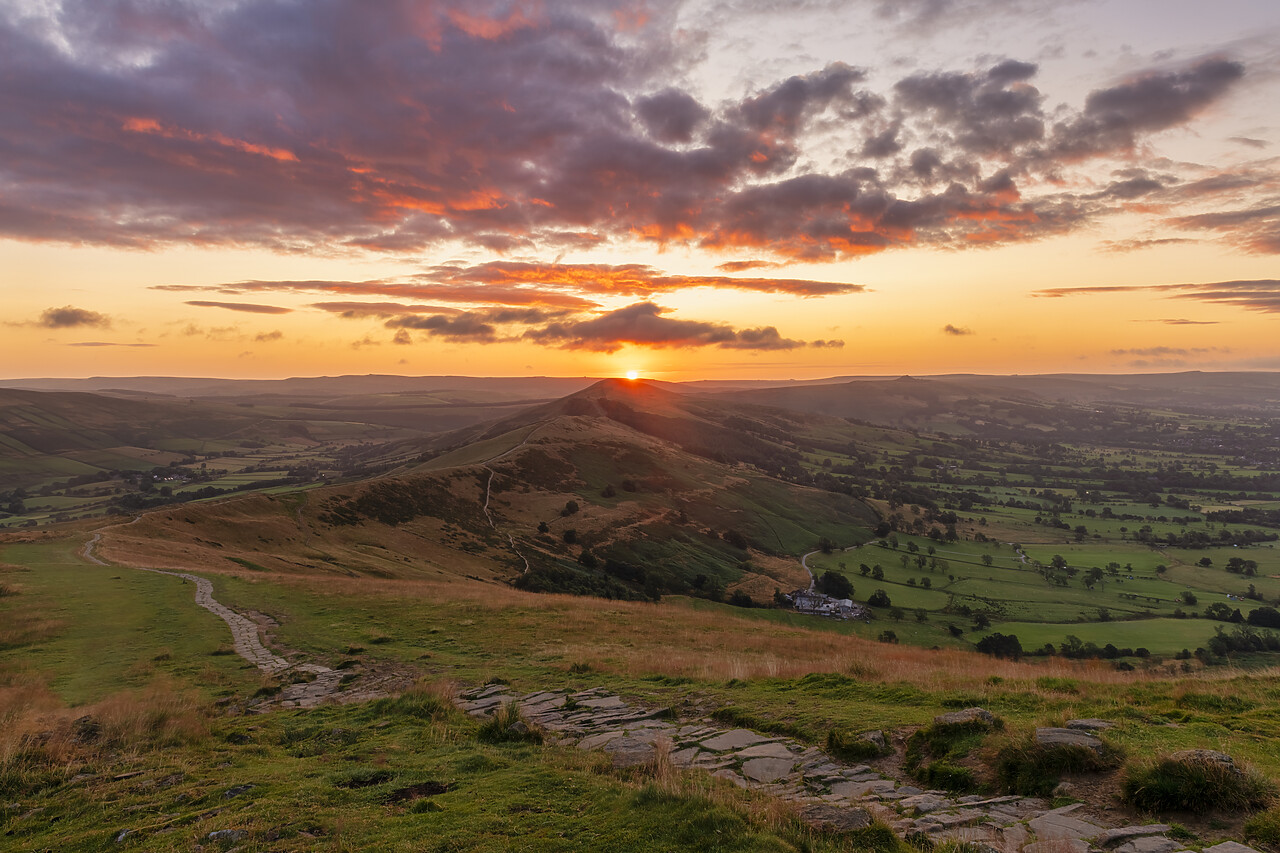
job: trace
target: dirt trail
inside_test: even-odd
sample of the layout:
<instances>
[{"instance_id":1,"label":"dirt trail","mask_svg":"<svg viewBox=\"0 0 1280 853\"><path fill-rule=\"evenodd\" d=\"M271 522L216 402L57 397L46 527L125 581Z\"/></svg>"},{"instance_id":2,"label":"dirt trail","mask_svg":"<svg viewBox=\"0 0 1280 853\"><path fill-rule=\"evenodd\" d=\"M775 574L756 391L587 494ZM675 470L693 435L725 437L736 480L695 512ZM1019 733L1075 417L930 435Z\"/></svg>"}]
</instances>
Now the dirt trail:
<instances>
[{"instance_id":1,"label":"dirt trail","mask_svg":"<svg viewBox=\"0 0 1280 853\"><path fill-rule=\"evenodd\" d=\"M213 596L213 583L208 579L190 573L124 565L130 569L175 577L195 587L195 603L222 619L231 631L235 652L263 672L275 676L294 676L297 680L282 687L279 692L251 703L252 710L263 711L273 707L311 707L327 702L345 703L384 696L403 688L412 680L408 674L394 671L383 672L371 677L365 677L357 670L340 671L315 663L287 659L275 653L263 643L258 623L218 602ZM82 553L87 560L101 566L117 565L104 560L94 552L101 539L101 532L96 532L85 544Z\"/></svg>"}]
</instances>

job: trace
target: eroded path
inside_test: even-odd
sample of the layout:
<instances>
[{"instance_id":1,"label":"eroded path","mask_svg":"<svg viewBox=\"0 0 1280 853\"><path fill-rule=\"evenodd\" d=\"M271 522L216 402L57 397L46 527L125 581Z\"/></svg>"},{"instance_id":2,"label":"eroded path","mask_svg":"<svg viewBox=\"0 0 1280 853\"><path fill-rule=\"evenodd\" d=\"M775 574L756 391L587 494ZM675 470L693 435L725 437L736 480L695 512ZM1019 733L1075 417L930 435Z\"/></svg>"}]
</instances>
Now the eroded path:
<instances>
[{"instance_id":1,"label":"eroded path","mask_svg":"<svg viewBox=\"0 0 1280 853\"><path fill-rule=\"evenodd\" d=\"M206 578L185 572L126 566L130 569L175 577L194 586L196 604L219 617L231 630L234 652L263 672L290 681L277 692L250 702L250 710L263 711L278 707L312 707L327 702L347 703L385 696L407 686L412 680L406 673L390 672L367 674L352 670L339 670L303 660L290 660L276 653L264 643L259 623L223 605L214 598L212 582ZM102 533L95 533L81 552L87 560L102 566L114 565L94 553ZM286 653L296 659L300 653Z\"/></svg>"}]
</instances>

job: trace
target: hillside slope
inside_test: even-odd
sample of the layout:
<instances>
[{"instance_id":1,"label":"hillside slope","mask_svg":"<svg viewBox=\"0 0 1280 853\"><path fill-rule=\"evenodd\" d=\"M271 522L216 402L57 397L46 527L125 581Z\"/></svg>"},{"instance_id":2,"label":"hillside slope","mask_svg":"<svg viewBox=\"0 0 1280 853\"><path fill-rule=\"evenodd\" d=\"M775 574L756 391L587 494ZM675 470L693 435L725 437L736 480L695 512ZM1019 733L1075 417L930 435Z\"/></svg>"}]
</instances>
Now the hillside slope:
<instances>
[{"instance_id":1,"label":"hillside slope","mask_svg":"<svg viewBox=\"0 0 1280 853\"><path fill-rule=\"evenodd\" d=\"M827 539L842 545L865 541L877 517L863 502L849 496L788 483L769 474L784 472L798 454L787 432L802 429L806 416L740 409L692 400L645 384L607 380L581 392L476 430L446 454L386 477L316 489L303 496L261 497L163 510L107 533L106 552L171 566L200 561L232 571L250 565L270 570L406 577L444 573L507 581L529 589L566 591L629 598L685 593L717 597L736 589L757 598L809 582L795 558Z\"/></svg>"}]
</instances>

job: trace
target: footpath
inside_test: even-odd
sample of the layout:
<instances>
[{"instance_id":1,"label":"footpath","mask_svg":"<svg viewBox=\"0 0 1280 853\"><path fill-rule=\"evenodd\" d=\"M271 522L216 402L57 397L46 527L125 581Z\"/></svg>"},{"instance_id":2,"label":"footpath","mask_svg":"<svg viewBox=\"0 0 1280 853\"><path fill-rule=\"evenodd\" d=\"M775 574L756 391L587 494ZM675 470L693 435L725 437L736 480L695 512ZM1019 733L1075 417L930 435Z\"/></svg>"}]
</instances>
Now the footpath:
<instances>
[{"instance_id":1,"label":"footpath","mask_svg":"<svg viewBox=\"0 0 1280 853\"><path fill-rule=\"evenodd\" d=\"M975 845L978 850L999 853L1087 853L1094 850L1121 853L1182 853L1184 844L1169 836L1172 827L1163 824L1119 825L1082 802L1054 809L1044 799L1018 796L956 796L940 790L925 790L861 764L847 764L814 747L748 730L717 727L710 719L670 720L666 709L638 707L599 688L573 692L563 690L518 694L497 683L461 693L457 704L470 715L483 718L514 702L524 719L546 731L551 742L607 752L617 768L653 763L663 757L685 772L706 772L746 789L755 789L798 804L802 818L814 825L853 831L880 820L905 839L923 847L950 841ZM1038 736L1087 743L1095 731L1110 725L1104 720L1078 720L1065 729L1044 729ZM1248 846L1230 840L1204 849L1205 853L1258 853ZM962 722L987 713L978 708L941 715L936 723Z\"/></svg>"},{"instance_id":2,"label":"footpath","mask_svg":"<svg viewBox=\"0 0 1280 853\"><path fill-rule=\"evenodd\" d=\"M709 719L671 720L668 709L638 707L600 688L513 693L508 686L493 684L460 693L456 701L464 712L481 719L514 702L524 718L550 734L549 742L605 751L619 768L650 764L663 756L683 772L705 772L746 789L754 789L798 804L802 818L816 826L856 831L879 819L905 839L922 846L952 841L975 845L983 853L1189 853L1164 824L1118 825L1082 802L1053 809L1044 799L1018 796L955 796L940 790L925 790L861 764L847 764L814 747L748 730L719 728ZM409 679L401 672L366 673L334 669L305 661L299 652L275 653L263 643L260 624L216 601L210 580L187 572L140 569L177 578L193 585L195 602L223 620L231 630L235 652L266 674L295 681L250 703L249 711L263 712L277 708L307 708L330 702L347 703L387 696L409 686ZM1087 746L1095 731L1111 725L1104 720L1070 720L1067 729L1041 729L1036 736L1063 739ZM1204 849L1204 853L1259 853L1246 845L1230 840ZM959 722L988 713L979 708L939 716L936 722ZM93 553L101 534L97 534L85 545L84 556L98 565L111 565Z\"/></svg>"}]
</instances>

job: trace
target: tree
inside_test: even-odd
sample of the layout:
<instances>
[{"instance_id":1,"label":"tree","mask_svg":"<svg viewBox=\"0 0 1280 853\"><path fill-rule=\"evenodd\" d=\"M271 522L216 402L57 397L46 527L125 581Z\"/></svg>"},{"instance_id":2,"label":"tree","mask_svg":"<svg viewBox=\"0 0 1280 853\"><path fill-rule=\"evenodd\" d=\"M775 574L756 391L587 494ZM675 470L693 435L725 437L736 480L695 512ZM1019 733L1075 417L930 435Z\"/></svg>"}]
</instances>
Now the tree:
<instances>
[{"instance_id":1,"label":"tree","mask_svg":"<svg viewBox=\"0 0 1280 853\"><path fill-rule=\"evenodd\" d=\"M537 529L539 533L544 534L549 532L549 525L545 521L541 521L538 525Z\"/></svg>"},{"instance_id":2,"label":"tree","mask_svg":"<svg viewBox=\"0 0 1280 853\"><path fill-rule=\"evenodd\" d=\"M732 606L743 608L751 608L755 606L754 602L748 594L740 590L736 590L731 596L728 603Z\"/></svg>"},{"instance_id":3,"label":"tree","mask_svg":"<svg viewBox=\"0 0 1280 853\"><path fill-rule=\"evenodd\" d=\"M928 621L928 616L927 611L923 608L916 608L914 612L916 621L922 623Z\"/></svg>"},{"instance_id":4,"label":"tree","mask_svg":"<svg viewBox=\"0 0 1280 853\"><path fill-rule=\"evenodd\" d=\"M1248 624L1261 627L1280 628L1280 612L1272 607L1267 606L1251 610L1246 619Z\"/></svg>"},{"instance_id":5,"label":"tree","mask_svg":"<svg viewBox=\"0 0 1280 853\"><path fill-rule=\"evenodd\" d=\"M878 589L866 600L869 606L880 608L887 608L892 606L891 601L887 593L882 589Z\"/></svg>"},{"instance_id":6,"label":"tree","mask_svg":"<svg viewBox=\"0 0 1280 853\"><path fill-rule=\"evenodd\" d=\"M871 569L867 564L864 563L859 565L859 572L864 578L870 573Z\"/></svg>"},{"instance_id":7,"label":"tree","mask_svg":"<svg viewBox=\"0 0 1280 853\"><path fill-rule=\"evenodd\" d=\"M884 576L883 570L878 564L873 567L871 576L875 580L883 580Z\"/></svg>"},{"instance_id":8,"label":"tree","mask_svg":"<svg viewBox=\"0 0 1280 853\"><path fill-rule=\"evenodd\" d=\"M819 545L819 550L824 554L831 554L834 548L834 543L826 536L820 538L818 545Z\"/></svg>"},{"instance_id":9,"label":"tree","mask_svg":"<svg viewBox=\"0 0 1280 853\"><path fill-rule=\"evenodd\" d=\"M923 577L921 580L921 585L926 589L930 589L932 584L931 578L927 577Z\"/></svg>"},{"instance_id":10,"label":"tree","mask_svg":"<svg viewBox=\"0 0 1280 853\"><path fill-rule=\"evenodd\" d=\"M745 536L735 530L726 530L723 535L723 539L732 546L745 551L748 547L748 542Z\"/></svg>"},{"instance_id":11,"label":"tree","mask_svg":"<svg viewBox=\"0 0 1280 853\"><path fill-rule=\"evenodd\" d=\"M572 544L576 543L576 530L572 529L567 529L563 532L562 537L563 541L567 544Z\"/></svg>"},{"instance_id":12,"label":"tree","mask_svg":"<svg viewBox=\"0 0 1280 853\"><path fill-rule=\"evenodd\" d=\"M976 630L986 630L990 625L990 621L986 614L982 613L979 613L974 616L974 626Z\"/></svg>"},{"instance_id":13,"label":"tree","mask_svg":"<svg viewBox=\"0 0 1280 853\"><path fill-rule=\"evenodd\" d=\"M1194 606L1198 603L1198 599L1196 595L1189 590L1184 590L1180 595L1180 599L1186 604L1190 606Z\"/></svg>"},{"instance_id":14,"label":"tree","mask_svg":"<svg viewBox=\"0 0 1280 853\"><path fill-rule=\"evenodd\" d=\"M883 643L894 644L898 643L898 639L894 631L890 630L884 630L878 637L878 641Z\"/></svg>"},{"instance_id":15,"label":"tree","mask_svg":"<svg viewBox=\"0 0 1280 853\"><path fill-rule=\"evenodd\" d=\"M615 488L612 483L606 485L606 486L602 492L602 497L607 498L612 498L616 496L616 492Z\"/></svg>"},{"instance_id":16,"label":"tree","mask_svg":"<svg viewBox=\"0 0 1280 853\"><path fill-rule=\"evenodd\" d=\"M905 616L904 610L895 607L890 609L889 616L896 621L900 622Z\"/></svg>"},{"instance_id":17,"label":"tree","mask_svg":"<svg viewBox=\"0 0 1280 853\"><path fill-rule=\"evenodd\" d=\"M578 512L580 508L578 504L575 500L568 500L561 512L561 517L567 517Z\"/></svg>"},{"instance_id":18,"label":"tree","mask_svg":"<svg viewBox=\"0 0 1280 853\"><path fill-rule=\"evenodd\" d=\"M1004 635L1000 633L994 633L983 638L976 643L977 651L999 658L1018 660L1024 653L1019 640L1016 635Z\"/></svg>"},{"instance_id":19,"label":"tree","mask_svg":"<svg viewBox=\"0 0 1280 853\"><path fill-rule=\"evenodd\" d=\"M992 555L988 554L982 554L981 560L984 566L990 567L993 563L993 559Z\"/></svg>"},{"instance_id":20,"label":"tree","mask_svg":"<svg viewBox=\"0 0 1280 853\"><path fill-rule=\"evenodd\" d=\"M844 576L828 569L816 582L815 588L819 591L838 599L852 598L854 590L852 583Z\"/></svg>"}]
</instances>

